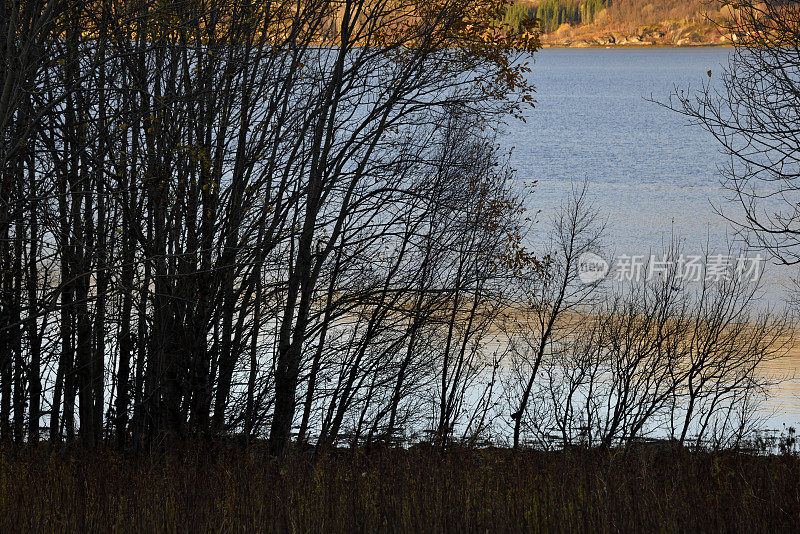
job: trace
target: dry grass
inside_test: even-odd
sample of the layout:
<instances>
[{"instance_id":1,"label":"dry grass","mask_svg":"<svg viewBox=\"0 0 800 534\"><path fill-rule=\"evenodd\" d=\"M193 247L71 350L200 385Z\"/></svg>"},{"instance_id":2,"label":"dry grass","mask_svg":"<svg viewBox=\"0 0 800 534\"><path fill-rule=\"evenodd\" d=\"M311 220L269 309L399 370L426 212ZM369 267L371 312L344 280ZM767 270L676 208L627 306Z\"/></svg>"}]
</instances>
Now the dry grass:
<instances>
[{"instance_id":1,"label":"dry grass","mask_svg":"<svg viewBox=\"0 0 800 534\"><path fill-rule=\"evenodd\" d=\"M713 454L650 448L625 453L578 450L554 453L501 450L455 450L442 454L431 449L387 450L367 454L342 452L317 458L299 454L278 462L251 450L216 454L174 453L158 458L127 458L111 452L88 454L56 453L45 447L0 450L0 531L170 531L359 532L392 531L398 532L677 531L789 531L800 525L800 459L796 456L757 456L729 453Z\"/></svg>"}]
</instances>

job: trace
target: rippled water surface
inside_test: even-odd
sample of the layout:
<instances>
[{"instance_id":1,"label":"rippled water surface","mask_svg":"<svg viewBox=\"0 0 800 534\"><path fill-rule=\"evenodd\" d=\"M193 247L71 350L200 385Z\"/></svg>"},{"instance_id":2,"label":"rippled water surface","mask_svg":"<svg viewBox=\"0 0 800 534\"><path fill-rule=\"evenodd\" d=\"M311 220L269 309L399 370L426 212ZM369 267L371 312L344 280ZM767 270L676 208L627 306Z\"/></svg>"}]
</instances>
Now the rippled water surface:
<instances>
[{"instance_id":1,"label":"rippled water surface","mask_svg":"<svg viewBox=\"0 0 800 534\"><path fill-rule=\"evenodd\" d=\"M726 194L719 182L718 168L726 162L713 137L698 127L689 125L686 118L650 102L650 98L664 102L672 92L698 87L712 72L712 84L731 50L724 48L651 49L548 49L537 52L530 76L537 89L535 110L530 113L527 123L509 122L504 143L514 147L512 163L521 179L539 181L530 199L531 210L541 210L537 225L544 231L553 210L568 194L572 184L588 180L590 196L607 221L606 241L614 255L646 255L659 252L672 233L684 239L684 252L701 255L708 246L712 252L724 252L733 234L729 223L715 213L714 206L735 217L732 206L726 206ZM792 378L776 389L764 409L771 414L771 427L800 423L800 381ZM792 270L772 266L767 268L765 302L777 306L783 302ZM800 368L800 352L768 370L787 377ZM539 239L533 235L534 248Z\"/></svg>"}]
</instances>

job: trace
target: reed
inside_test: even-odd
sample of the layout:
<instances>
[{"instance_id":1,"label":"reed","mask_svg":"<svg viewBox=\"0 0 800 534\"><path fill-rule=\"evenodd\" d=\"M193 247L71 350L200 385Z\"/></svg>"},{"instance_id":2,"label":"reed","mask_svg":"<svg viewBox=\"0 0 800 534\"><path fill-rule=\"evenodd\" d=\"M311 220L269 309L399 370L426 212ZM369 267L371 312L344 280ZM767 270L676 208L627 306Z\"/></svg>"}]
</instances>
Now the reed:
<instances>
[{"instance_id":1,"label":"reed","mask_svg":"<svg viewBox=\"0 0 800 534\"><path fill-rule=\"evenodd\" d=\"M169 531L192 532L256 530L266 532L512 532L708 531L712 530L789 531L800 525L800 458L795 454L771 455L698 451L657 446L608 451L577 449L555 452L504 449L448 450L420 447L371 451L335 451L329 454L295 453L276 461L256 447L212 452L191 448L150 457L131 457L108 451L91 453L57 452L46 446L0 449L0 529L4 531Z\"/></svg>"}]
</instances>

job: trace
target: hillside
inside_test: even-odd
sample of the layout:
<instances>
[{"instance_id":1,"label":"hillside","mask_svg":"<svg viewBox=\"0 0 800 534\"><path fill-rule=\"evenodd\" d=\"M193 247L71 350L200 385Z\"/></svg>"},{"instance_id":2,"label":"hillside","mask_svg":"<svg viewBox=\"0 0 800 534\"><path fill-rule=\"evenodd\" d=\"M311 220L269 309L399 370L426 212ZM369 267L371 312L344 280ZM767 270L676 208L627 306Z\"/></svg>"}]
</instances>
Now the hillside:
<instances>
[{"instance_id":1,"label":"hillside","mask_svg":"<svg viewBox=\"0 0 800 534\"><path fill-rule=\"evenodd\" d=\"M730 44L737 37L724 34L716 23L727 19L730 13L728 8L717 9L721 6L712 0L527 0L516 3L507 13L506 20L512 24L526 16L536 16L540 21L543 45L580 47L595 46L680 46Z\"/></svg>"}]
</instances>

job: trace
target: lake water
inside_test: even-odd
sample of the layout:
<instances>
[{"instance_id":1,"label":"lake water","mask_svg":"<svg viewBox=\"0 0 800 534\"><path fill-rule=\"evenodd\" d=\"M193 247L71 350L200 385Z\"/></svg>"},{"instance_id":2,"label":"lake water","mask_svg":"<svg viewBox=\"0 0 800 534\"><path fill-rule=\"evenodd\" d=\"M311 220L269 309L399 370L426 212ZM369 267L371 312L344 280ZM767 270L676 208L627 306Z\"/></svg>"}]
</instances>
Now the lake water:
<instances>
[{"instance_id":1,"label":"lake water","mask_svg":"<svg viewBox=\"0 0 800 534\"><path fill-rule=\"evenodd\" d=\"M719 183L718 169L726 160L712 136L700 128L688 125L687 119L646 99L666 101L675 88L689 90L708 78L707 71L712 70L712 81L727 61L730 48L657 48L653 49L547 49L537 52L530 77L536 87L536 109L529 114L527 123L509 122L504 143L515 148L511 159L520 179L539 181L530 199L530 210L541 210L533 238L534 249L553 211L568 195L573 184L588 181L590 199L607 220L606 242L614 255L648 256L660 252L673 233L684 240L684 253L702 255L707 246L714 252L727 252L726 242L734 237L730 224L714 212L713 206L735 215L725 203L726 193ZM800 380L792 379L777 388L765 406L772 428L800 424ZM788 294L789 281L795 271L767 265L765 302L780 306ZM800 352L769 371L787 377L800 367Z\"/></svg>"}]
</instances>

